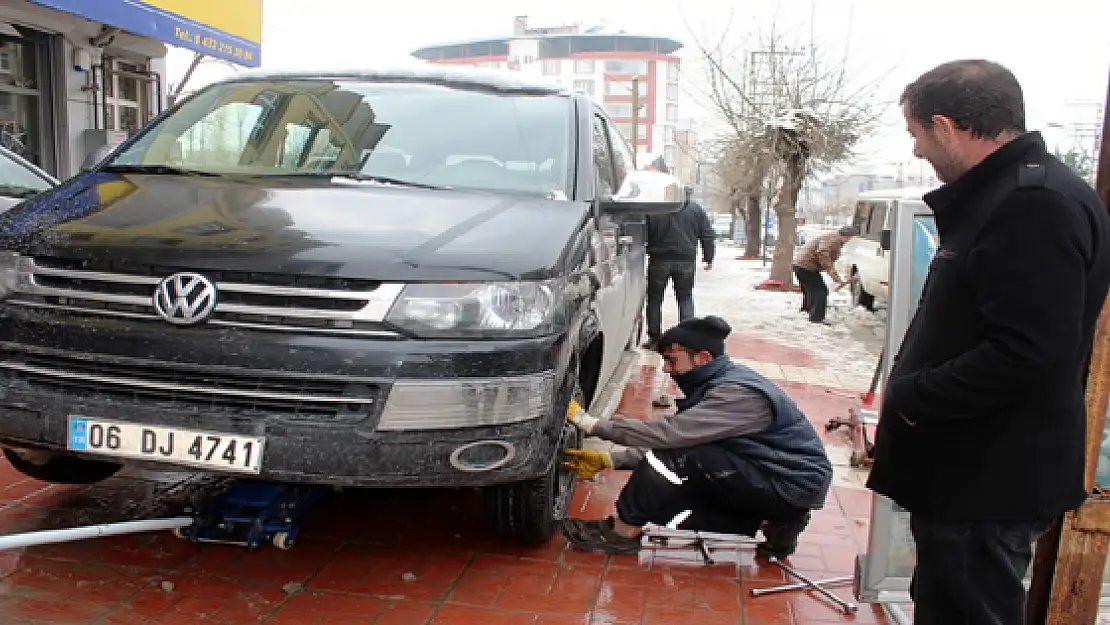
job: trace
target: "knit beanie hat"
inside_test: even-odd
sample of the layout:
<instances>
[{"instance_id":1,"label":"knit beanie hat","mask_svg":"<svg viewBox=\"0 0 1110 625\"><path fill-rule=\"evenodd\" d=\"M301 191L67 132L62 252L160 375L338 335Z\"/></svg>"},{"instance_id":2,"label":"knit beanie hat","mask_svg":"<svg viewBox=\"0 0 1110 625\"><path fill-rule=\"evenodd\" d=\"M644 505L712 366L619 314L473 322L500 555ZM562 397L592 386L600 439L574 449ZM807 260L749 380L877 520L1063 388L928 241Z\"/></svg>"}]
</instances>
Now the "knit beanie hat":
<instances>
[{"instance_id":1,"label":"knit beanie hat","mask_svg":"<svg viewBox=\"0 0 1110 625\"><path fill-rule=\"evenodd\" d=\"M699 318L691 318L683 321L663 333L656 344L656 349L661 355L669 347L676 344L692 351L706 351L715 357L725 354L725 340L731 332L731 326L723 319L716 316L710 315Z\"/></svg>"}]
</instances>

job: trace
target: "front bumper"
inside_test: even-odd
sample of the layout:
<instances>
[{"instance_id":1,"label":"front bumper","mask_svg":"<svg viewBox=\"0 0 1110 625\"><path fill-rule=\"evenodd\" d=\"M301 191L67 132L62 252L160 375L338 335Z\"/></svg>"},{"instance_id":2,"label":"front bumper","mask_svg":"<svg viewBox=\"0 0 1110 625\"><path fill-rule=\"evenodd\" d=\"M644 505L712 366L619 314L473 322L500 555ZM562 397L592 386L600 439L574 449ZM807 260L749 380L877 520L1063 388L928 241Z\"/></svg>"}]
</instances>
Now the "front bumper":
<instances>
[{"instance_id":1,"label":"front bumper","mask_svg":"<svg viewBox=\"0 0 1110 625\"><path fill-rule=\"evenodd\" d=\"M52 314L7 312L0 320L0 378L0 445L67 452L70 415L176 429L265 437L266 443L259 478L280 481L375 487L416 486L479 486L535 478L549 471L564 428L563 410L570 394L569 382L558 372L563 337L501 341L435 341L355 339L227 329L168 327L164 324L90 317L77 320ZM532 401L533 418L512 423L493 423L487 418L499 403L480 391L470 394L486 424L455 428L443 422L443 403L429 402L429 421L440 429L414 429L420 418L419 393L406 392L404 428L390 427L383 420L394 388L413 380L463 386L485 380L490 384L507 379L547 379L543 401ZM335 409L309 401L296 403L281 398L316 394L322 389L355 393L374 402ZM260 399L189 392L200 386L237 392L252 385L269 393ZM105 384L122 378L161 381L159 387ZM499 441L456 458L459 448L479 441ZM144 462L89 454L74 454L142 466ZM473 470L481 462L501 465L489 470ZM42 375L67 370L71 376ZM511 447L511 459L501 457Z\"/></svg>"}]
</instances>

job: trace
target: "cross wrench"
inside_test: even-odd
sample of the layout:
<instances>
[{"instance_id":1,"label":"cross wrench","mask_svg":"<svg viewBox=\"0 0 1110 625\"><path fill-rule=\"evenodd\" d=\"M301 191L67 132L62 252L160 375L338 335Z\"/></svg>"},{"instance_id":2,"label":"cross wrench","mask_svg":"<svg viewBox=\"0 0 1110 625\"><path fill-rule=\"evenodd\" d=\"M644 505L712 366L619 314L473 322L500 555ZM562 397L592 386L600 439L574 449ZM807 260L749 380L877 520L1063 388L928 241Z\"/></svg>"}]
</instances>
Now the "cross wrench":
<instances>
[{"instance_id":1,"label":"cross wrench","mask_svg":"<svg viewBox=\"0 0 1110 625\"><path fill-rule=\"evenodd\" d=\"M802 582L782 585L771 587L750 589L750 593L752 597L756 597L783 592L807 589L811 587L809 584ZM854 581L854 576L845 576L843 577L837 577L812 582L816 585L826 586L836 584L846 583Z\"/></svg>"},{"instance_id":2,"label":"cross wrench","mask_svg":"<svg viewBox=\"0 0 1110 625\"><path fill-rule=\"evenodd\" d=\"M816 583L774 557L769 557L768 561L778 566L784 571L805 584L805 587L813 589L831 601L837 604L842 610L844 614L855 614L858 610L858 606L854 603L846 601Z\"/></svg>"}]
</instances>

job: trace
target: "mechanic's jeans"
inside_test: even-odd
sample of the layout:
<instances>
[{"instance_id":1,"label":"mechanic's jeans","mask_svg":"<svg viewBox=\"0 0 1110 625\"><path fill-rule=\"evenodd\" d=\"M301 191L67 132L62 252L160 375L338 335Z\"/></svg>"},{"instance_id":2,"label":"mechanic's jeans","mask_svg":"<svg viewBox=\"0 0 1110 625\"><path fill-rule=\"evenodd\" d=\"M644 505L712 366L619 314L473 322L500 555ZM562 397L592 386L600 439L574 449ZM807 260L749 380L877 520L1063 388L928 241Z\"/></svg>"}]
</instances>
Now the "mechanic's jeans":
<instances>
[{"instance_id":1,"label":"mechanic's jeans","mask_svg":"<svg viewBox=\"0 0 1110 625\"><path fill-rule=\"evenodd\" d=\"M823 322L826 316L827 301L829 292L826 284L820 273L794 265L794 273L798 281L803 294L802 311L808 312L810 321L815 322Z\"/></svg>"},{"instance_id":2,"label":"mechanic's jeans","mask_svg":"<svg viewBox=\"0 0 1110 625\"><path fill-rule=\"evenodd\" d=\"M930 521L911 514L910 525L916 548L917 563L911 583L910 593L914 601L914 625L1023 625L1026 591L1022 583L1032 560L1032 546L1051 526L1050 522L979 523Z\"/></svg>"},{"instance_id":3,"label":"mechanic's jeans","mask_svg":"<svg viewBox=\"0 0 1110 625\"><path fill-rule=\"evenodd\" d=\"M763 521L776 521L790 519L804 513L781 499L767 480L748 463L715 444L707 444L687 448L650 451L632 473L616 503L617 516L625 523L637 527L650 523L683 529L754 536Z\"/></svg>"},{"instance_id":4,"label":"mechanic's jeans","mask_svg":"<svg viewBox=\"0 0 1110 625\"><path fill-rule=\"evenodd\" d=\"M673 286L678 304L680 321L695 317L693 294L696 272L696 261L649 260L647 269L646 290L646 312L647 334L650 339L657 339L661 334L662 305L668 281L673 280Z\"/></svg>"}]
</instances>

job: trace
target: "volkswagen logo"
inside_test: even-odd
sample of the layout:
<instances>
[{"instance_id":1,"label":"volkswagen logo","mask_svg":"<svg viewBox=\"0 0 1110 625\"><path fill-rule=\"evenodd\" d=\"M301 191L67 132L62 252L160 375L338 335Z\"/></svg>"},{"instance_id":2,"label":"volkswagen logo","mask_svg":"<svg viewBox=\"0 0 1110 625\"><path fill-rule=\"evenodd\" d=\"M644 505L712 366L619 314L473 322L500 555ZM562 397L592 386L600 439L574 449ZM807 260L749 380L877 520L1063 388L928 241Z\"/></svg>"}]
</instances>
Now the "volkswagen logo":
<instances>
[{"instance_id":1,"label":"volkswagen logo","mask_svg":"<svg viewBox=\"0 0 1110 625\"><path fill-rule=\"evenodd\" d=\"M198 324L208 319L214 311L217 303L217 289L209 279L197 273L176 273L160 282L155 291L153 301L156 312L166 321L172 324L185 326Z\"/></svg>"}]
</instances>

